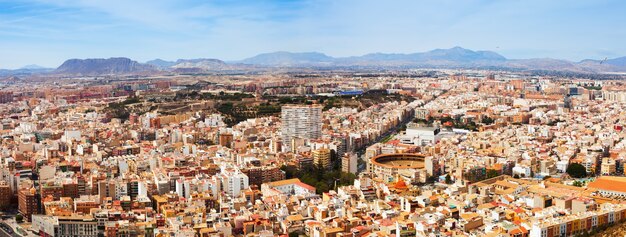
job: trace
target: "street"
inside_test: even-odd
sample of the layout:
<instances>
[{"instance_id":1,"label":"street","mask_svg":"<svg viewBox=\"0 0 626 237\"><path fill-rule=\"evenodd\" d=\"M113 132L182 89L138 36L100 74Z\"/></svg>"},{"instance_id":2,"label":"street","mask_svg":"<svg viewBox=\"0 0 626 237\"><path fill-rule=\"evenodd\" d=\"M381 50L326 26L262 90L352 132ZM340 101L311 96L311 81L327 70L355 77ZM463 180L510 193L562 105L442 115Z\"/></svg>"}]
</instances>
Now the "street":
<instances>
[{"instance_id":1,"label":"street","mask_svg":"<svg viewBox=\"0 0 626 237\"><path fill-rule=\"evenodd\" d=\"M5 237L9 237L20 236L16 234L15 234L14 230L6 223L3 221L1 222L0 223L0 236Z\"/></svg>"}]
</instances>

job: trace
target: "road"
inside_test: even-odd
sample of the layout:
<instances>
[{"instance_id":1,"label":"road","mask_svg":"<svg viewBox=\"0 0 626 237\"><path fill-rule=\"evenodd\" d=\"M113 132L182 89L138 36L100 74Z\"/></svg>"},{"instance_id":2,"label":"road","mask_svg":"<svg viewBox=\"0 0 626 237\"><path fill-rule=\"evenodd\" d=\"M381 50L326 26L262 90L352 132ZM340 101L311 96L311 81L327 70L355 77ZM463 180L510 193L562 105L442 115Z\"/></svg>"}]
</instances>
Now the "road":
<instances>
[{"instance_id":1,"label":"road","mask_svg":"<svg viewBox=\"0 0 626 237\"><path fill-rule=\"evenodd\" d=\"M378 139L370 144L365 146L361 149L357 151L358 156L361 157L367 147L371 146L370 145L378 143L384 139L388 136L393 134L397 132L399 128L400 128L406 125L413 120L413 116L408 117L408 118L401 122L395 127L389 130L382 135L378 137ZM365 163L361 163L357 168L358 172L362 172L366 168Z\"/></svg>"},{"instance_id":2,"label":"road","mask_svg":"<svg viewBox=\"0 0 626 237\"><path fill-rule=\"evenodd\" d=\"M406 125L414 119L414 116L411 116L406 119L393 128L389 130L379 137L376 141L365 146L361 149L356 152L360 160L363 153L364 153L366 148L373 144L375 144L381 141L387 137L388 136L397 132L399 128L400 128ZM440 96L444 95L449 91L447 91L438 96L434 96L431 100L426 101L421 105L417 108L420 108L432 101L436 99ZM360 164L359 164L357 168L358 173L364 171L366 167L365 162L364 162Z\"/></svg>"},{"instance_id":3,"label":"road","mask_svg":"<svg viewBox=\"0 0 626 237\"><path fill-rule=\"evenodd\" d=\"M17 237L21 235L17 235L13 229L6 223L3 221L1 222L0 223L0 237Z\"/></svg>"}]
</instances>

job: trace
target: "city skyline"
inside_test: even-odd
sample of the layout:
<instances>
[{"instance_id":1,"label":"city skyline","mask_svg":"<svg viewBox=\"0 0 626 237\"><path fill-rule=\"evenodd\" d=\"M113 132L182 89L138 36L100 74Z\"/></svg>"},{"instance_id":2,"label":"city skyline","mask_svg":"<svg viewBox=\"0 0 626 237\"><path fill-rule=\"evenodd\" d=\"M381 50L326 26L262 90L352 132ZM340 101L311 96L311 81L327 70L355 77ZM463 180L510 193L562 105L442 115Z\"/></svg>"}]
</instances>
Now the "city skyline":
<instances>
[{"instance_id":1,"label":"city skyline","mask_svg":"<svg viewBox=\"0 0 626 237\"><path fill-rule=\"evenodd\" d=\"M423 2L403 1L387 4L371 1L268 1L264 2L218 1L207 3L196 1L135 1L131 3L111 1L0 1L0 49L6 55L0 61L0 67L13 69L32 64L55 68L68 58L94 58L127 57L143 62L157 58L172 60L183 58L216 58L226 60L240 60L261 53L280 51L303 52L317 51L336 57L357 56L369 53L411 53L458 46L476 50L494 51L508 58L552 58L572 60L613 58L626 55L626 47L619 42L626 34L619 26L626 18L623 13L624 3L616 1L553 1L549 2L531 1L505 2L499 1Z\"/></svg>"},{"instance_id":2,"label":"city skyline","mask_svg":"<svg viewBox=\"0 0 626 237\"><path fill-rule=\"evenodd\" d=\"M0 187L0 236L113 237L117 236L358 237L484 236L488 237L621 236L626 232L626 57L625 2L614 0L436 0L263 0L0 0Z\"/></svg>"}]
</instances>

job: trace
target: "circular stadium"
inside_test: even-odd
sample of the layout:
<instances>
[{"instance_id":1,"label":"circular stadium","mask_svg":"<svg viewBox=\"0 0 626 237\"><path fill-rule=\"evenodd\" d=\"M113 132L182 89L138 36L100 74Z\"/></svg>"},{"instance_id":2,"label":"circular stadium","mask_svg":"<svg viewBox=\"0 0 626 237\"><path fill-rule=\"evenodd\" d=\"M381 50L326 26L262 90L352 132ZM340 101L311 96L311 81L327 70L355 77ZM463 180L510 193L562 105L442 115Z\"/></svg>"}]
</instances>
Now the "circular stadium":
<instances>
[{"instance_id":1,"label":"circular stadium","mask_svg":"<svg viewBox=\"0 0 626 237\"><path fill-rule=\"evenodd\" d=\"M420 154L410 153L397 153L393 154L384 154L376 156L370 159L368 163L368 169L370 172L389 180L393 180L399 173L405 170L408 171L414 170L415 171L419 171L424 170L425 166L425 156Z\"/></svg>"},{"instance_id":2,"label":"circular stadium","mask_svg":"<svg viewBox=\"0 0 626 237\"><path fill-rule=\"evenodd\" d=\"M424 156L420 154L407 153L405 154L399 153L397 154L385 154L376 156L371 159L372 165L383 166L389 168L405 169L408 168L419 169L424 168Z\"/></svg>"}]
</instances>

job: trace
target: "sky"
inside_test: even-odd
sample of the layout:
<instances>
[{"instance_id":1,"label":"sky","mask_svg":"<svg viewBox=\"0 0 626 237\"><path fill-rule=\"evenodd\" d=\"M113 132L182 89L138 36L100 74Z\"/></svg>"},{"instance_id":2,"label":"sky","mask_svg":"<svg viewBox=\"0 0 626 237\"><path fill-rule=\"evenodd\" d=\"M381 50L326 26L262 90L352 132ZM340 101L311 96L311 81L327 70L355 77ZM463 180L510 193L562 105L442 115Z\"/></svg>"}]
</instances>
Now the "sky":
<instances>
[{"instance_id":1,"label":"sky","mask_svg":"<svg viewBox=\"0 0 626 237\"><path fill-rule=\"evenodd\" d=\"M239 60L261 53L280 51L303 52L321 52L334 57L357 56L369 53L411 53L458 46L474 50L491 50L509 58L552 58L572 60L612 58L626 56L626 0L504 0L500 1L480 0L243 0L30 0L14 1L0 0L0 67L13 69L32 64L55 68L69 58L93 58L126 57L142 62L157 58L172 60L183 58L216 58L224 60Z\"/></svg>"}]
</instances>

